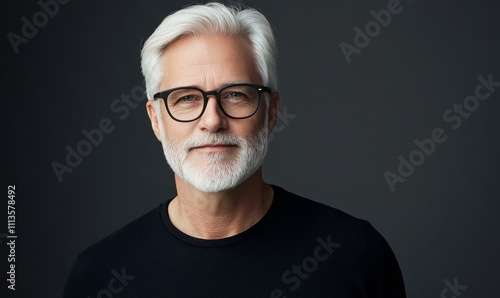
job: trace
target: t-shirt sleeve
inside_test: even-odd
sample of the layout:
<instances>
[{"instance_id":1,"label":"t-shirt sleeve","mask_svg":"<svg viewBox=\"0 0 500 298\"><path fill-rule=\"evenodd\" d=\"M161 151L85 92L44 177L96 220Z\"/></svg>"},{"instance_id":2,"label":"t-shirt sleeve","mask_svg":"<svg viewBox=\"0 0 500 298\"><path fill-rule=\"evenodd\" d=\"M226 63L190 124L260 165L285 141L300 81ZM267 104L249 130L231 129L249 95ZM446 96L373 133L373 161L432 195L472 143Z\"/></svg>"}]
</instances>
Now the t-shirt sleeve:
<instances>
[{"instance_id":1,"label":"t-shirt sleeve","mask_svg":"<svg viewBox=\"0 0 500 298\"><path fill-rule=\"evenodd\" d=\"M363 277L364 281L364 287L363 291L366 293L366 297L375 298L405 298L406 296L403 278L398 262L392 250L387 242L377 230L370 225L369 228L369 238L367 244L365 259L365 269Z\"/></svg>"},{"instance_id":2,"label":"t-shirt sleeve","mask_svg":"<svg viewBox=\"0 0 500 298\"><path fill-rule=\"evenodd\" d=\"M84 298L96 296L98 290L105 287L105 280L100 271L95 265L86 264L80 254L75 260L67 277L63 292L63 298Z\"/></svg>"}]
</instances>

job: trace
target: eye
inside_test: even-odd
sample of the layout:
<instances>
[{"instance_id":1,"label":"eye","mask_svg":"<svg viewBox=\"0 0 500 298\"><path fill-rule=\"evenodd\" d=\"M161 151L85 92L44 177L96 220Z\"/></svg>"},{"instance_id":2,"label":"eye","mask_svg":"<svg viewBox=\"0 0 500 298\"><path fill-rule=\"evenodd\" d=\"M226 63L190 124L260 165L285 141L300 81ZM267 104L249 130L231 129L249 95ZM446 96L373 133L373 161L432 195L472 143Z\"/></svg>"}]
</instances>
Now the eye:
<instances>
[{"instance_id":1,"label":"eye","mask_svg":"<svg viewBox=\"0 0 500 298\"><path fill-rule=\"evenodd\" d=\"M244 94L240 92L232 92L228 94L228 97L232 98L236 98L245 97L245 94Z\"/></svg>"},{"instance_id":2,"label":"eye","mask_svg":"<svg viewBox=\"0 0 500 298\"><path fill-rule=\"evenodd\" d=\"M246 92L238 90L227 90L227 92L223 92L221 95L221 99L233 101L245 101L249 99L249 95Z\"/></svg>"},{"instance_id":3,"label":"eye","mask_svg":"<svg viewBox=\"0 0 500 298\"><path fill-rule=\"evenodd\" d=\"M168 102L169 106L173 106L180 105L184 106L189 105L193 105L198 104L203 102L203 96L200 92L196 90L186 89L180 89L171 93L168 98Z\"/></svg>"},{"instance_id":4,"label":"eye","mask_svg":"<svg viewBox=\"0 0 500 298\"><path fill-rule=\"evenodd\" d=\"M192 95L187 95L182 97L177 101L180 102L189 102L194 100L194 96Z\"/></svg>"}]
</instances>

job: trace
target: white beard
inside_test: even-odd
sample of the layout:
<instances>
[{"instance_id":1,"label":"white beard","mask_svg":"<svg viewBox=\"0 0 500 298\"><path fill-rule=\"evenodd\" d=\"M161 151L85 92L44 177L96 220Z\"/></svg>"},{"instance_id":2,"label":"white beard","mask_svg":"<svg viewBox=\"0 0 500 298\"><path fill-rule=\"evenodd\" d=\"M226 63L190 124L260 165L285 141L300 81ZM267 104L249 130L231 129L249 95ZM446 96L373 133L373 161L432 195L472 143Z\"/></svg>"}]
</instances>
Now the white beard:
<instances>
[{"instance_id":1,"label":"white beard","mask_svg":"<svg viewBox=\"0 0 500 298\"><path fill-rule=\"evenodd\" d=\"M257 134L247 139L240 138L235 136L224 133L208 133L188 140L183 143L178 139L167 139L164 129L162 121L159 121L163 148L166 159L173 171L181 178L200 191L210 193L218 192L224 190L231 189L242 183L258 169L263 163L268 147L268 119L266 114L266 118L264 124ZM201 146L206 144L221 144L236 145L237 154L234 156L226 152L200 152L195 155L193 151L188 150L194 147Z\"/></svg>"}]
</instances>

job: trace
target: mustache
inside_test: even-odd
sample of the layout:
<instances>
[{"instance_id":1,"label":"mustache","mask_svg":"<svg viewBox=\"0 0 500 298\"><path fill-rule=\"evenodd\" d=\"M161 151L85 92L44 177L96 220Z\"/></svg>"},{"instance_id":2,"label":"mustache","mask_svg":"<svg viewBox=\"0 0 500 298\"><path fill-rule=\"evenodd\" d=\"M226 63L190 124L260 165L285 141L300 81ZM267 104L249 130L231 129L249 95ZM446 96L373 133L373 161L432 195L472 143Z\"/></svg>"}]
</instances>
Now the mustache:
<instances>
[{"instance_id":1,"label":"mustache","mask_svg":"<svg viewBox=\"0 0 500 298\"><path fill-rule=\"evenodd\" d=\"M231 145L241 146L245 141L240 138L231 134L221 133L212 133L208 134L204 134L193 138L187 141L184 145L185 149L189 150L193 148L203 146L208 144Z\"/></svg>"}]
</instances>

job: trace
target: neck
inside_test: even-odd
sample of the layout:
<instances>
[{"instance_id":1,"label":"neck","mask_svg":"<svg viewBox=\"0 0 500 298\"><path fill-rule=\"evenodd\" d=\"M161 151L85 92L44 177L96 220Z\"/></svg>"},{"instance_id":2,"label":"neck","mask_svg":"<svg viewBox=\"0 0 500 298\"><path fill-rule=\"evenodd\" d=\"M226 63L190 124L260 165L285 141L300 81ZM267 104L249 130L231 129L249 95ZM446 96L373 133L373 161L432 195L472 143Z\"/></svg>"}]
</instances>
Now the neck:
<instances>
[{"instance_id":1,"label":"neck","mask_svg":"<svg viewBox=\"0 0 500 298\"><path fill-rule=\"evenodd\" d=\"M260 168L245 181L233 189L223 191L215 193L205 193L195 189L189 184L176 175L175 178L178 195L171 201L168 207L168 214L173 225L184 233L196 238L207 239L220 239L236 235L246 230L255 224L265 215L271 204L273 197L273 189L262 180L261 168Z\"/></svg>"}]
</instances>

